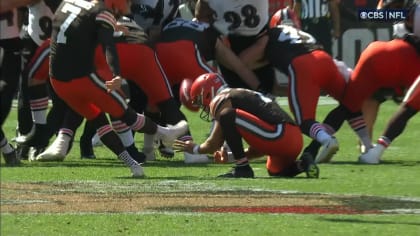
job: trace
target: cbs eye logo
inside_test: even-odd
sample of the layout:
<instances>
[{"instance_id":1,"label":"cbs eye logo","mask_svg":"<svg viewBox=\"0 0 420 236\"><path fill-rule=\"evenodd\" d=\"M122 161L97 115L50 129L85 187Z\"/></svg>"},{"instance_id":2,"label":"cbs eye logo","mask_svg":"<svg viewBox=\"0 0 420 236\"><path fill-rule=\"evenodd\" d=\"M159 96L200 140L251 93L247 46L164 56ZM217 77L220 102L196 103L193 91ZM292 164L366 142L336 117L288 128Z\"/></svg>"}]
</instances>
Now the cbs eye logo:
<instances>
[{"instance_id":1,"label":"cbs eye logo","mask_svg":"<svg viewBox=\"0 0 420 236\"><path fill-rule=\"evenodd\" d=\"M359 15L361 20L362 18L364 20L368 18L368 13L364 11L361 11Z\"/></svg>"}]
</instances>

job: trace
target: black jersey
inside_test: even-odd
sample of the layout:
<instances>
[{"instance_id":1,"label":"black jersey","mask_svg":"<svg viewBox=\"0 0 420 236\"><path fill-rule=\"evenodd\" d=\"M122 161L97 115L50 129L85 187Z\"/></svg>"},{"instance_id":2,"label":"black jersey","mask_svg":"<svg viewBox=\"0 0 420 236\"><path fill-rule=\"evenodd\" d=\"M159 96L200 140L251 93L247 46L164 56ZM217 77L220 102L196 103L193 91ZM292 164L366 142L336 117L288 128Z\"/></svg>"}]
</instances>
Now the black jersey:
<instances>
[{"instance_id":1,"label":"black jersey","mask_svg":"<svg viewBox=\"0 0 420 236\"><path fill-rule=\"evenodd\" d=\"M267 45L265 54L272 65L273 65L284 73L288 75L288 67L292 60L296 57L310 52L318 49L322 49L322 46L316 42L316 39L310 34L295 28L291 26L285 25L279 25L274 28L271 28L268 32L269 40Z\"/></svg>"},{"instance_id":2,"label":"black jersey","mask_svg":"<svg viewBox=\"0 0 420 236\"><path fill-rule=\"evenodd\" d=\"M207 60L213 60L215 56L215 47L217 39L220 37L220 33L208 24L207 23L187 20L181 18L177 18L170 22L163 28L160 41L163 42L172 42L182 40L186 40L191 41L196 44L202 56Z\"/></svg>"},{"instance_id":3,"label":"black jersey","mask_svg":"<svg viewBox=\"0 0 420 236\"><path fill-rule=\"evenodd\" d=\"M112 13L107 10L102 2L95 3L81 0L64 0L60 5L55 13L51 41L50 75L56 79L66 81L71 79L85 76L91 73L95 70L94 61L95 50L98 44L102 44L107 52L107 59L114 74L118 76L119 72L118 58L113 39L113 35L115 28L116 20Z\"/></svg>"},{"instance_id":4,"label":"black jersey","mask_svg":"<svg viewBox=\"0 0 420 236\"><path fill-rule=\"evenodd\" d=\"M121 33L123 32L115 32L114 34L116 43L133 43L148 44L149 42L149 38L147 34L144 29L135 22L134 19L127 17L123 17L119 18L117 22L117 25L121 25L126 27L128 29L128 33L126 34Z\"/></svg>"},{"instance_id":5,"label":"black jersey","mask_svg":"<svg viewBox=\"0 0 420 236\"><path fill-rule=\"evenodd\" d=\"M240 88L230 88L222 91L215 97L213 99L210 106L211 115L214 117L223 102L229 99L231 103L233 108L240 109L254 115L267 122L273 124L277 124L286 122L289 123L294 124L293 120L279 105L276 101L274 97L270 96L251 90Z\"/></svg>"}]
</instances>

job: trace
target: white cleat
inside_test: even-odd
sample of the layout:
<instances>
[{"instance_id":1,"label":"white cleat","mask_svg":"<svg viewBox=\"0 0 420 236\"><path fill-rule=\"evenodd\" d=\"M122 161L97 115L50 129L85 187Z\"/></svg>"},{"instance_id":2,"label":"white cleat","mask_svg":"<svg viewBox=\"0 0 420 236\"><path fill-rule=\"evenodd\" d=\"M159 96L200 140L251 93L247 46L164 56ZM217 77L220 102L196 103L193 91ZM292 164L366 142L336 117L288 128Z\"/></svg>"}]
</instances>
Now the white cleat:
<instances>
[{"instance_id":1,"label":"white cleat","mask_svg":"<svg viewBox=\"0 0 420 236\"><path fill-rule=\"evenodd\" d=\"M315 159L315 163L326 163L330 161L335 153L339 150L339 146L338 142L336 138L332 136L328 141L323 144L320 151Z\"/></svg>"},{"instance_id":2,"label":"white cleat","mask_svg":"<svg viewBox=\"0 0 420 236\"><path fill-rule=\"evenodd\" d=\"M30 162L35 161L36 161L37 156L41 153L45 151L45 148L41 148L31 147L29 149L28 155L28 159Z\"/></svg>"},{"instance_id":3,"label":"white cleat","mask_svg":"<svg viewBox=\"0 0 420 236\"><path fill-rule=\"evenodd\" d=\"M210 161L210 160L206 154L193 154L186 152L184 152L184 163L189 164L200 164L209 163Z\"/></svg>"},{"instance_id":4,"label":"white cleat","mask_svg":"<svg viewBox=\"0 0 420 236\"><path fill-rule=\"evenodd\" d=\"M188 125L186 121L184 120L179 121L176 125L172 125L167 127L162 127L158 128L158 132L157 137L162 141L163 145L167 147L171 147L175 139L179 138L180 137L188 132Z\"/></svg>"},{"instance_id":5,"label":"white cleat","mask_svg":"<svg viewBox=\"0 0 420 236\"><path fill-rule=\"evenodd\" d=\"M63 134L59 134L51 145L43 152L37 156L35 160L38 161L63 161L68 153L71 140L72 139L68 136Z\"/></svg>"},{"instance_id":6,"label":"white cleat","mask_svg":"<svg viewBox=\"0 0 420 236\"><path fill-rule=\"evenodd\" d=\"M132 173L132 177L137 178L142 177L144 176L144 172L143 167L139 164L133 164L135 165L131 165L130 168Z\"/></svg>"},{"instance_id":7,"label":"white cleat","mask_svg":"<svg viewBox=\"0 0 420 236\"><path fill-rule=\"evenodd\" d=\"M361 155L359 158L359 163L366 164L379 164L381 160L381 157L383 153L384 147L380 145L376 145L375 147L371 148L366 152L362 154Z\"/></svg>"}]
</instances>

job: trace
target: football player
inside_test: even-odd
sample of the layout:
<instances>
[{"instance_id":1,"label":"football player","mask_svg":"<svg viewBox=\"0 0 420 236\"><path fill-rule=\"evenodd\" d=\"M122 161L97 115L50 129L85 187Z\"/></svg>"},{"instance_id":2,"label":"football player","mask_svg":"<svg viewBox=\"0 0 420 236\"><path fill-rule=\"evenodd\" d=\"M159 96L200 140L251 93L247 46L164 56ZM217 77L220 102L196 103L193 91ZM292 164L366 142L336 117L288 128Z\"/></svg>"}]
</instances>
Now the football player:
<instances>
[{"instance_id":1,"label":"football player","mask_svg":"<svg viewBox=\"0 0 420 236\"><path fill-rule=\"evenodd\" d=\"M55 96L52 97L53 104L48 114L48 117L53 117L57 122L51 122L47 121L49 127L55 123L59 123L57 127L50 130L57 130L57 136L52 144L44 151L35 155L29 155L29 161L63 161L70 150L72 141L77 128L80 126L83 120L81 116L73 113L66 103L65 103ZM30 102L33 121L37 124L42 123L46 115L48 107L49 91L47 91L46 85L49 81L48 73L49 69L50 39L46 39L37 49L27 66L26 75L29 79L29 84ZM119 135L124 145L135 160L141 163L144 162L145 157L140 153L134 145L134 141L131 130L126 126L119 124L119 121L113 121L113 127ZM80 150L81 158L86 158L93 159L95 156L93 151L91 138L97 132L89 120L85 125L83 132L80 139ZM20 135L15 141L21 144L32 143L34 139L38 143L48 143L53 134L52 132L46 133L39 129L35 129L34 135L30 137L28 135L24 140ZM99 56L103 57L103 53ZM67 137L71 137L70 141Z\"/></svg>"},{"instance_id":2,"label":"football player","mask_svg":"<svg viewBox=\"0 0 420 236\"><path fill-rule=\"evenodd\" d=\"M277 26L269 29L254 45L242 52L240 56L243 61L252 68L258 66L262 63L269 63L287 75L289 79L289 91L288 95L290 107L297 123L305 135L321 143L323 148L314 159L318 163L328 162L339 148L338 143L336 139L327 128L316 120L316 109L321 89L337 100L340 100L344 92L346 82L331 56L318 44L313 36L293 26L297 24L293 21L287 22L293 25L283 24L280 18ZM364 142L370 145L370 140L368 137L365 125L361 114L351 114L355 122L350 122L350 125Z\"/></svg>"},{"instance_id":3,"label":"football player","mask_svg":"<svg viewBox=\"0 0 420 236\"><path fill-rule=\"evenodd\" d=\"M419 58L420 52L420 7L419 3L414 3L410 8L408 17L404 23L407 30L412 33L404 35L403 39L396 39L396 42L384 44L378 43L372 46L373 48L366 55L359 69L359 75L362 79L365 76L367 64L375 61L375 66L377 60L383 60L381 57L393 58L392 63L385 64L386 68L392 69L391 64L401 72L390 73L390 71L377 71L378 76L374 76L382 83L395 87L402 86L409 87L403 100L398 109L391 118L382 134L377 141L377 144L359 157L359 162L370 164L376 164L380 163L382 155L386 149L392 142L396 138L403 132L408 122L420 109L420 71L418 66L420 62ZM389 51L388 55L378 52L378 50ZM359 79L356 76L354 80Z\"/></svg>"},{"instance_id":4,"label":"football player","mask_svg":"<svg viewBox=\"0 0 420 236\"><path fill-rule=\"evenodd\" d=\"M50 126L46 126L47 118L43 117L37 120L38 123L33 123L29 101L28 77L27 76L29 70L28 65L36 50L45 40L49 38L51 34L54 6L47 5L47 1L41 0L36 0L27 4L28 15L26 20L27 24L22 27L22 36L23 48L22 52L24 63L24 68L22 72L21 81L19 88L18 99L18 131L21 137L17 137L19 151L21 158L25 159L28 158L29 145L32 147L29 156L35 156L43 150L48 144L48 142L39 142L44 138L37 138L44 135L52 134L55 130L51 127L57 127L56 120L49 117L49 121ZM38 101L36 105L46 109L48 104L48 100ZM25 145L21 144L26 141ZM49 5L52 1L48 1Z\"/></svg>"},{"instance_id":5,"label":"football player","mask_svg":"<svg viewBox=\"0 0 420 236\"><path fill-rule=\"evenodd\" d=\"M130 10L130 1L122 0L106 0L102 2L98 1L64 0L55 13L51 40L50 71L51 83L57 94L75 111L87 119L92 120L103 143L115 153L131 170L132 174L136 177L145 175L143 169L129 154L119 138L109 126L109 121L104 113L108 113L112 116L121 120L136 131L151 134L156 134L169 143L186 131L185 124L169 128L159 126L143 115L137 113L127 105L124 99L116 90L121 87L122 80L119 61L113 36L116 25L115 17L128 14ZM106 56L106 60L113 74L107 78L102 79L95 69L95 51L98 45L102 45Z\"/></svg>"},{"instance_id":6,"label":"football player","mask_svg":"<svg viewBox=\"0 0 420 236\"><path fill-rule=\"evenodd\" d=\"M210 67L206 61L216 60L219 65L223 65L236 72L247 85L253 89L257 89L260 83L254 73L248 69L230 49L223 44L220 34L215 30L213 26L207 23L198 21L193 21L177 18L165 26L162 31L160 39L155 47L160 61L169 79L172 86L179 85L184 78L196 78L200 75L205 73L214 72L215 68ZM177 61L172 60L174 57L184 59Z\"/></svg>"},{"instance_id":7,"label":"football player","mask_svg":"<svg viewBox=\"0 0 420 236\"><path fill-rule=\"evenodd\" d=\"M215 30L213 26L205 22L185 20L181 18L177 18L166 25L161 32L161 36L155 46L155 50L172 87L175 95L179 94L179 86L184 78L189 78L193 79L202 74L216 71L217 70L209 65L208 61L212 60L216 61L220 65L224 65L237 73L241 79L254 89L258 88L260 83L255 74L247 68L237 56L222 42L219 32ZM195 159L209 160L203 154ZM195 158L189 158L190 154L185 153L186 160ZM182 58L182 60L175 60L172 58ZM184 140L191 138L189 137L183 137Z\"/></svg>"},{"instance_id":8,"label":"football player","mask_svg":"<svg viewBox=\"0 0 420 236\"><path fill-rule=\"evenodd\" d=\"M18 13L17 9L12 9L9 11L0 13L0 102L0 153L3 154L6 165L13 166L19 165L20 161L13 146L9 142L3 131L3 125L9 113L12 106L12 101L17 90L17 88L21 71L21 56L20 58L21 42L19 35Z\"/></svg>"},{"instance_id":9,"label":"football player","mask_svg":"<svg viewBox=\"0 0 420 236\"><path fill-rule=\"evenodd\" d=\"M420 72L419 64L420 64L419 54L420 50L420 28L415 22L420 22L419 17L418 5L414 4L410 9L408 16L404 23L404 27L408 30L409 34L405 34L398 38L386 42L378 41L372 42L362 53L356 65L346 88L346 91L340 105L328 114L324 123L328 124L334 130L338 130L345 119L352 113L357 113L361 111L363 103L376 92L379 88L390 88L394 89L409 88L413 84ZM374 150L381 150L379 151L369 151L373 146L366 146L368 153L376 153L371 157L363 153L359 158L360 163L376 164L380 162L379 158L382 154L384 147L388 146L392 140L385 136L378 139L378 142L382 145L376 145ZM410 114L403 119L407 119L403 124L410 118ZM397 137L393 134L391 138Z\"/></svg>"},{"instance_id":10,"label":"football player","mask_svg":"<svg viewBox=\"0 0 420 236\"><path fill-rule=\"evenodd\" d=\"M148 37L141 28L136 28L134 21L129 25L134 26L126 36L118 37L116 46L121 62L121 73L127 80L131 82L130 91L131 97L130 104L136 105L136 112L144 112L146 105L141 99L140 94L132 91L137 91L138 87L147 97L147 105L148 109L153 108L158 110L159 116L159 122L166 125L174 125L182 121L186 121L186 117L180 110L180 105L176 98L178 96L172 92L170 76L164 71L165 67L160 61L157 54L150 45ZM154 160L154 137L148 134L144 134L144 145L143 150L146 155L148 160ZM101 51L98 47L97 52L96 63L99 68L106 68L105 57L100 55ZM180 136L189 136L189 131ZM165 153L160 149L162 155L165 156ZM123 26L128 24L123 22ZM129 20L127 17L123 19ZM151 113L147 112L148 116Z\"/></svg>"},{"instance_id":11,"label":"football player","mask_svg":"<svg viewBox=\"0 0 420 236\"><path fill-rule=\"evenodd\" d=\"M269 5L268 0L249 0L231 1L209 0L198 0L196 5L195 16L198 21L207 22L215 27L224 37L225 43L230 46L231 50L238 55L243 50L254 43L262 32L268 28L269 18ZM275 79L275 70L269 65L255 69L254 71L258 78L258 90L275 94L275 92L281 89ZM236 72L223 65L218 66L224 78L230 87L241 87L256 90L256 88L240 78Z\"/></svg>"},{"instance_id":12,"label":"football player","mask_svg":"<svg viewBox=\"0 0 420 236\"><path fill-rule=\"evenodd\" d=\"M131 18L145 31L148 36L148 41L153 42L159 39L162 27L175 18L178 13L178 8L181 1L175 0L133 0L131 7ZM132 107L139 108L143 111L155 121L166 125L166 122L161 120L163 114L161 112L158 108L149 104L147 106L144 102L146 96L145 91L129 81L130 94L131 94L130 104ZM154 137L144 134L145 145L144 150L150 161L156 158L154 154ZM159 149L161 156L169 158L174 156L173 150L160 144ZM150 86L154 86L152 81Z\"/></svg>"},{"instance_id":13,"label":"football player","mask_svg":"<svg viewBox=\"0 0 420 236\"><path fill-rule=\"evenodd\" d=\"M154 51L146 43L147 37L142 29L131 20L124 17L118 21L117 26L125 30L127 26L128 31L118 36L114 37L121 67L121 75L126 79L131 81L145 91L149 103L160 108L162 112L163 121L168 124L174 125L187 118L178 109L168 82L159 62L156 57ZM45 83L47 76L48 66L49 42L46 42L37 52L36 56L31 63L32 67L30 77L30 82L32 86ZM69 144L64 145L65 141L61 140L63 137L59 134L53 143L47 150L36 157L36 160L42 161L63 160L68 151ZM138 162L144 162L139 156L136 151L130 129L123 122L113 119L112 123L113 127L120 136L124 145L132 155ZM99 73L103 77L111 76L106 60L101 47L97 47L95 55L95 65ZM84 147L91 138L86 132L86 127L81 139L81 154L82 158L87 158L93 154L91 145ZM62 128L59 133L66 130L72 130L71 128ZM146 150L148 155L154 150ZM47 99L44 88L44 99ZM40 98L33 100L42 100ZM71 136L74 134L66 134Z\"/></svg>"},{"instance_id":14,"label":"football player","mask_svg":"<svg viewBox=\"0 0 420 236\"><path fill-rule=\"evenodd\" d=\"M392 89L385 88L377 90L373 96L365 100L362 106L362 110L367 126L369 130L370 137L374 136L373 135L373 127L376 121L379 110L380 105L384 102L388 100L392 100L399 105L402 101L406 88ZM378 2L377 9L400 9L409 7L411 4L411 0L379 0ZM404 34L409 33L405 28L404 22L397 22L393 24L393 37L403 37ZM359 149L362 154L367 150L365 146L359 143Z\"/></svg>"},{"instance_id":15,"label":"football player","mask_svg":"<svg viewBox=\"0 0 420 236\"><path fill-rule=\"evenodd\" d=\"M212 153L221 148L225 140L232 151L235 161L235 165L232 170L219 176L227 178L254 178L254 173L249 163L249 159L261 157L267 155L266 165L269 176L286 177L292 177L305 171L308 178L317 178L319 174L319 169L310 157L303 158L300 162L296 160L301 151L303 140L302 134L299 127L293 120L277 103L274 98L252 90L237 88L227 88L222 78L217 73L208 73L198 77L192 84L190 94L194 104L202 107L202 112L215 122L212 131L205 142L198 144L177 140L174 144L175 149L191 153ZM244 151L243 140L250 146Z\"/></svg>"}]
</instances>

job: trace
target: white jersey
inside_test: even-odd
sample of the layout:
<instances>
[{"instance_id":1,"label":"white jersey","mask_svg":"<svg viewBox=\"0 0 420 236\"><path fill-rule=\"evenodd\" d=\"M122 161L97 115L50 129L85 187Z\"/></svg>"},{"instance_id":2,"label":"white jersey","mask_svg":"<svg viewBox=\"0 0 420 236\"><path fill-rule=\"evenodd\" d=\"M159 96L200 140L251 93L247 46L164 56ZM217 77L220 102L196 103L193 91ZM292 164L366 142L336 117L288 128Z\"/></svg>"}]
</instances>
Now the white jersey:
<instances>
[{"instance_id":1,"label":"white jersey","mask_svg":"<svg viewBox=\"0 0 420 236\"><path fill-rule=\"evenodd\" d=\"M180 0L132 0L132 8L131 6L133 16L136 23L146 30L153 26L160 26L164 23L171 21L177 15Z\"/></svg>"},{"instance_id":2,"label":"white jersey","mask_svg":"<svg viewBox=\"0 0 420 236\"><path fill-rule=\"evenodd\" d=\"M17 11L18 10L14 9L7 12L5 12L0 14L0 40L3 39L8 39L15 38L19 37L19 29L18 22Z\"/></svg>"},{"instance_id":3,"label":"white jersey","mask_svg":"<svg viewBox=\"0 0 420 236\"><path fill-rule=\"evenodd\" d=\"M216 29L221 33L225 35L232 34L244 36L251 36L256 35L269 23L269 5L268 0L207 0L208 4L211 9L215 11L215 21L213 24Z\"/></svg>"},{"instance_id":4,"label":"white jersey","mask_svg":"<svg viewBox=\"0 0 420 236\"><path fill-rule=\"evenodd\" d=\"M52 23L53 13L50 8L46 5L44 1L39 1L39 2L28 6L28 25L27 29L28 33L35 43L39 46L48 38L50 37L52 28Z\"/></svg>"}]
</instances>

